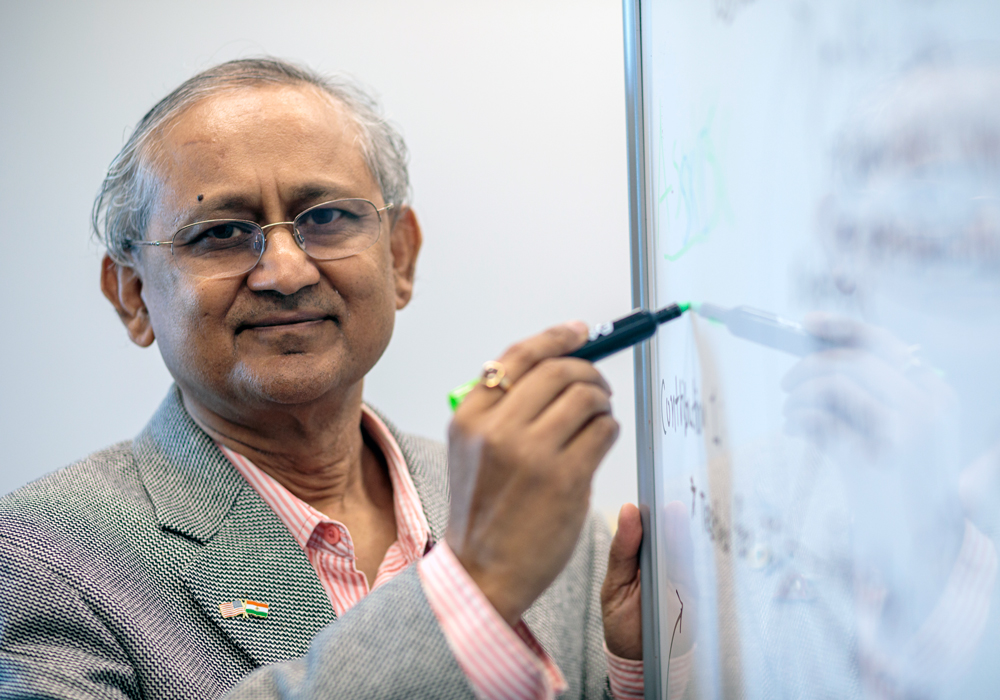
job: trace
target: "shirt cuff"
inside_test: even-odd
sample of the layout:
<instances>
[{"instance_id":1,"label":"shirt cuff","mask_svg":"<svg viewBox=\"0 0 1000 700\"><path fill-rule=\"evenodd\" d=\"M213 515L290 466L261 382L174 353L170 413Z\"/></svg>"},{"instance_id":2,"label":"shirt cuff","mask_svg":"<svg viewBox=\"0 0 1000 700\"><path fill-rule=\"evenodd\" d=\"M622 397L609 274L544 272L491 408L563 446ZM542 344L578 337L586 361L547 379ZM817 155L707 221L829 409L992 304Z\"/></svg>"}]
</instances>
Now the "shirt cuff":
<instances>
[{"instance_id":1,"label":"shirt cuff","mask_svg":"<svg viewBox=\"0 0 1000 700\"><path fill-rule=\"evenodd\" d=\"M642 700L644 693L643 661L626 659L617 656L610 652L605 643L604 651L607 662L610 686L614 700ZM696 646L682 655L671 659L669 668L668 689L668 700L678 700L683 697L690 679Z\"/></svg>"},{"instance_id":2,"label":"shirt cuff","mask_svg":"<svg viewBox=\"0 0 1000 700\"><path fill-rule=\"evenodd\" d=\"M609 679L612 695L615 700L643 700L644 692L643 660L637 660L625 659L610 652L605 643L604 651L607 662Z\"/></svg>"},{"instance_id":3,"label":"shirt cuff","mask_svg":"<svg viewBox=\"0 0 1000 700\"><path fill-rule=\"evenodd\" d=\"M931 675L942 677L958 671L970 662L985 630L998 571L998 556L993 542L966 520L963 542L955 564L939 601L904 652L911 674L917 677Z\"/></svg>"},{"instance_id":4,"label":"shirt cuff","mask_svg":"<svg viewBox=\"0 0 1000 700\"><path fill-rule=\"evenodd\" d=\"M993 542L966 520L963 541L957 558L939 600L914 636L898 650L887 649L878 639L878 626L887 591L878 587L860 586L858 590L860 615L859 636L862 680L870 694L880 697L908 696L909 688L920 688L923 694L932 695L960 675L972 660L985 630L998 571L998 556Z\"/></svg>"},{"instance_id":5,"label":"shirt cuff","mask_svg":"<svg viewBox=\"0 0 1000 700\"><path fill-rule=\"evenodd\" d=\"M564 691L567 685L556 664L534 637L523 620L512 628L499 614L468 574L446 543L441 541L417 565L424 592L458 663L468 679L477 697L492 700L547 700Z\"/></svg>"}]
</instances>

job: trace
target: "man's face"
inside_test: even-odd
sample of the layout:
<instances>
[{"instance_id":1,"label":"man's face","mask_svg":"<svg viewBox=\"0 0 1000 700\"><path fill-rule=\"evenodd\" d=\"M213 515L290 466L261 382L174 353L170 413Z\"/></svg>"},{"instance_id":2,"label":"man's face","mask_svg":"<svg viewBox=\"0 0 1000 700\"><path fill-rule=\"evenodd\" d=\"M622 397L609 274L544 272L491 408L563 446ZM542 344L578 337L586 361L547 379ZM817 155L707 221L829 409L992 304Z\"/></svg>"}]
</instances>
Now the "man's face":
<instances>
[{"instance_id":1,"label":"man's face","mask_svg":"<svg viewBox=\"0 0 1000 700\"><path fill-rule=\"evenodd\" d=\"M293 241L289 225L269 229L264 256L251 272L227 279L204 279L187 276L173 265L168 248L141 250L136 268L150 327L167 366L187 397L230 419L276 404L306 404L332 395L360 392L362 379L385 350L392 332L395 311L408 301L413 261L406 262L407 247L384 212L380 239L366 251L344 259L321 262L309 258ZM146 238L165 240L186 223L231 217L265 224L290 220L311 205L339 198L366 198L380 208L386 204L360 153L354 123L334 101L310 87L260 87L224 93L196 104L168 127L153 162L161 187Z\"/></svg>"}]
</instances>

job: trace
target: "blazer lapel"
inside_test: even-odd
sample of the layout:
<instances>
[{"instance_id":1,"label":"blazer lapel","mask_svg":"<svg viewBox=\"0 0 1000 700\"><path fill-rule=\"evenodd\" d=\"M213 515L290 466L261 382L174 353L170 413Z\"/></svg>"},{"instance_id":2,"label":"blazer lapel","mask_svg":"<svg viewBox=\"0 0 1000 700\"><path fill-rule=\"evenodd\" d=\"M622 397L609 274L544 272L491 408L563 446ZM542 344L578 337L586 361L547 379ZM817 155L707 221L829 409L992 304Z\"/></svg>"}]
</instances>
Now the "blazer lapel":
<instances>
[{"instance_id":1,"label":"blazer lapel","mask_svg":"<svg viewBox=\"0 0 1000 700\"><path fill-rule=\"evenodd\" d=\"M328 598L304 553L278 518L234 468L210 438L193 421L184 408L176 385L134 444L140 473L162 528L182 535L204 545L182 573L182 580L209 619L258 664L272 663L304 654L316 633L336 617ZM218 604L236 599L248 599L268 604L268 618L222 618Z\"/></svg>"},{"instance_id":2,"label":"blazer lapel","mask_svg":"<svg viewBox=\"0 0 1000 700\"><path fill-rule=\"evenodd\" d=\"M315 635L336 617L330 602L307 558L283 524L250 486L246 484L220 529L183 573L183 580L209 618L259 664L268 664L304 655ZM249 600L268 604L267 618L222 618L218 604L236 599Z\"/></svg>"}]
</instances>

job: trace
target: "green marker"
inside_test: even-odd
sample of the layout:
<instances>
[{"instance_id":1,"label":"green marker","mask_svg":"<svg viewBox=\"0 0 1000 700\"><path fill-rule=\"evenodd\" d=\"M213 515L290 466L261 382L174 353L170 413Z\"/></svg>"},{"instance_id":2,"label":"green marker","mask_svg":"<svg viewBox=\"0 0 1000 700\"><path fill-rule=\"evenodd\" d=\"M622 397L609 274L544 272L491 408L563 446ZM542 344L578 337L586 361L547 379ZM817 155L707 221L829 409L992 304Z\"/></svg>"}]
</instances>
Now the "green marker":
<instances>
[{"instance_id":1,"label":"green marker","mask_svg":"<svg viewBox=\"0 0 1000 700\"><path fill-rule=\"evenodd\" d=\"M566 356L595 362L619 351L632 346L652 336L660 325L679 317L691 307L690 303L670 305L656 312L641 310L618 320L597 325L592 328L587 342L578 349ZM481 380L477 378L457 387L449 393L450 408L454 411L467 395Z\"/></svg>"}]
</instances>

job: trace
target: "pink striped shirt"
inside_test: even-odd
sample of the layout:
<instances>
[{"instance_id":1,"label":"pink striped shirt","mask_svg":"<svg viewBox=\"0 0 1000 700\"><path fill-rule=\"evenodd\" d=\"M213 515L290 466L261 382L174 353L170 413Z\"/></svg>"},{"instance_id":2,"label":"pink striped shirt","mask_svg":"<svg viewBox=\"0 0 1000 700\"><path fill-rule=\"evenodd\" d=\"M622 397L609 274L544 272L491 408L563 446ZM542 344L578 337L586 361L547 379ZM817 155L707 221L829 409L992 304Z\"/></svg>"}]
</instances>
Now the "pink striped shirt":
<instances>
[{"instance_id":1,"label":"pink striped shirt","mask_svg":"<svg viewBox=\"0 0 1000 700\"><path fill-rule=\"evenodd\" d=\"M362 410L362 426L381 449L386 461L394 495L393 503L398 539L389 547L370 587L365 574L357 569L352 538L345 525L329 518L295 496L279 483L250 462L246 457L220 445L224 453L243 476L278 516L303 550L318 576L338 616L345 613L373 589L382 585L424 555L430 544L430 531L417 494L399 448L380 419L366 408Z\"/></svg>"},{"instance_id":2,"label":"pink striped shirt","mask_svg":"<svg viewBox=\"0 0 1000 700\"><path fill-rule=\"evenodd\" d=\"M385 555L370 589L378 588L416 561L424 591L451 649L479 698L549 699L567 688L559 669L522 621L512 629L487 600L443 541L424 557L432 544L429 528L402 453L385 424L371 411L363 405L361 426L383 453L392 485L397 538ZM366 576L357 569L352 539L346 527L310 507L241 455L220 444L225 455L286 526L308 558L338 614L343 614L370 592Z\"/></svg>"},{"instance_id":3,"label":"pink striped shirt","mask_svg":"<svg viewBox=\"0 0 1000 700\"><path fill-rule=\"evenodd\" d=\"M955 682L971 662L985 630L998 571L998 557L994 542L966 519L962 545L939 600L912 638L899 649L887 649L878 642L878 627L886 597L886 591L880 587L858 584L857 591L859 613L860 661L862 680L869 697L888 700L910 696L913 688L919 688L929 696L937 693L933 690Z\"/></svg>"},{"instance_id":4,"label":"pink striped shirt","mask_svg":"<svg viewBox=\"0 0 1000 700\"><path fill-rule=\"evenodd\" d=\"M617 700L644 700L644 668L642 660L631 660L618 657L611 653L605 645L604 651L608 662L610 685L613 697ZM697 644L681 656L671 658L669 662L668 677L667 700L680 700L685 694L692 673Z\"/></svg>"}]
</instances>

